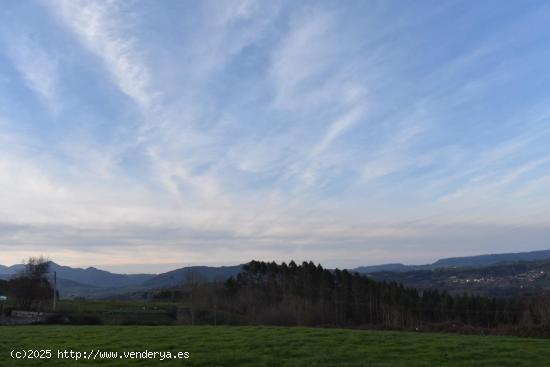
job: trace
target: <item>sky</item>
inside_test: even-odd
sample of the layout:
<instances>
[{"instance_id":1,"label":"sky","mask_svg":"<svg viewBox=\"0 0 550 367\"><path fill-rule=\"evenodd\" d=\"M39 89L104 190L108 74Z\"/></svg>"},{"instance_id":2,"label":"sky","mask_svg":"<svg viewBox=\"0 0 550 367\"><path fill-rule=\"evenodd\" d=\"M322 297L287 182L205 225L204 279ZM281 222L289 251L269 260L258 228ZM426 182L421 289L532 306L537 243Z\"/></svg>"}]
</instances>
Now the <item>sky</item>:
<instances>
[{"instance_id":1,"label":"sky","mask_svg":"<svg viewBox=\"0 0 550 367\"><path fill-rule=\"evenodd\" d=\"M420 264L451 256L550 249L550 4L545 1L248 1L126 1L3 1L0 13L0 264L9 265L33 255L45 255L66 266L95 266L120 272L160 272L186 265L232 265L255 259L270 261L311 260L329 267L351 267L392 262Z\"/></svg>"}]
</instances>

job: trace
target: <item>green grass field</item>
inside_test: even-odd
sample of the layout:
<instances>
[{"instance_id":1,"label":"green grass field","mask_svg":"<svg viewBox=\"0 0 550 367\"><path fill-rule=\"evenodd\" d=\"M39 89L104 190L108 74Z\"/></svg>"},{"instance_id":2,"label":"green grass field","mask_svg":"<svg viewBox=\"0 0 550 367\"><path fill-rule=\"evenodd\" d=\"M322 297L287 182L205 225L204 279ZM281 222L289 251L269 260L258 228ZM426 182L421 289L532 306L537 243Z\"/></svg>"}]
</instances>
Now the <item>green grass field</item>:
<instances>
[{"instance_id":1,"label":"green grass field","mask_svg":"<svg viewBox=\"0 0 550 367\"><path fill-rule=\"evenodd\" d=\"M20 326L16 327L0 327L0 366L22 366L49 365L56 366L91 365L114 366L317 366L550 366L550 340L511 337L475 336L440 334L329 329L269 327L186 326ZM149 350L153 351L190 352L189 359L151 360L139 359L69 360L57 359L57 349L89 352L95 350L124 352ZM12 349L52 349L52 359L12 359L10 353Z\"/></svg>"}]
</instances>

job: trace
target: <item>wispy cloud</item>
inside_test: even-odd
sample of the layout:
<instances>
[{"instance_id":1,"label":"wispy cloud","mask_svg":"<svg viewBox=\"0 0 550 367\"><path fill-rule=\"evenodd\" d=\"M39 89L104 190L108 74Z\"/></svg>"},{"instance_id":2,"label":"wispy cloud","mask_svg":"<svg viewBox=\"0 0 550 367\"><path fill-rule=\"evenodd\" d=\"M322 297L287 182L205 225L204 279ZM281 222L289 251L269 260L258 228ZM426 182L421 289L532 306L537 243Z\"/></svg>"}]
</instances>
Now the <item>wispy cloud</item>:
<instances>
[{"instance_id":1,"label":"wispy cloud","mask_svg":"<svg viewBox=\"0 0 550 367\"><path fill-rule=\"evenodd\" d=\"M258 1L179 3L65 0L35 3L10 3L0 17L1 46L0 55L0 234L7 263L44 249L59 262L84 265L93 253L96 264L133 266L154 261L159 269L179 263L237 263L253 258L316 260L331 267L389 261L429 261L444 255L542 248L548 232L548 135L547 55L546 6L507 4L490 13L496 17L487 23L485 3L476 4L459 17L450 6L352 2L338 7L326 1L314 4Z\"/></svg>"},{"instance_id":2,"label":"wispy cloud","mask_svg":"<svg viewBox=\"0 0 550 367\"><path fill-rule=\"evenodd\" d=\"M4 37L4 42L8 54L12 60L15 67L27 85L46 106L52 113L56 113L60 107L58 101L59 97L58 88L58 63L55 55L46 51L27 34L11 34Z\"/></svg>"},{"instance_id":3,"label":"wispy cloud","mask_svg":"<svg viewBox=\"0 0 550 367\"><path fill-rule=\"evenodd\" d=\"M63 21L76 35L85 47L103 62L103 64L121 91L134 100L139 107L144 110L154 108L155 102L155 94L149 90L149 74L140 59L140 54L135 45L131 33L121 37L120 33L124 31L124 24L120 24L119 20L124 10L124 3L113 1L106 2L74 1L65 1L61 0L49 4L58 13Z\"/></svg>"}]
</instances>

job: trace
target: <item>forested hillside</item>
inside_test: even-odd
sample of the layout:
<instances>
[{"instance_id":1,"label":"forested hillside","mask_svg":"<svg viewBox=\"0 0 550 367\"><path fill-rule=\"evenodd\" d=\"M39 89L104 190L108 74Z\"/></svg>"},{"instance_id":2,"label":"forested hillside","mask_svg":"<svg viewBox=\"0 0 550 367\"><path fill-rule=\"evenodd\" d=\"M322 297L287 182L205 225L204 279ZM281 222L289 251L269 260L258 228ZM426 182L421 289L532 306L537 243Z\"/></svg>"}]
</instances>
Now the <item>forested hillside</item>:
<instances>
[{"instance_id":1,"label":"forested hillside","mask_svg":"<svg viewBox=\"0 0 550 367\"><path fill-rule=\"evenodd\" d=\"M452 294L461 294L466 293L494 297L512 298L546 294L550 289L550 261L542 261L503 263L488 266L445 268L430 270L419 270L400 272L392 272L388 271L371 273L367 276L380 281L395 281L420 290L431 289L444 290Z\"/></svg>"},{"instance_id":2,"label":"forested hillside","mask_svg":"<svg viewBox=\"0 0 550 367\"><path fill-rule=\"evenodd\" d=\"M226 282L226 306L230 311L245 316L246 320L253 323L264 323L308 325L378 325L391 328L410 328L426 323L438 323L452 321L459 321L468 325L488 327L503 324L514 324L519 322L521 315L521 301L512 299L497 299L468 295L452 296L447 293L435 290L421 292L394 282L378 282L357 273L337 270L331 271L309 262L298 266L293 262L280 264L253 261L243 267L243 272Z\"/></svg>"},{"instance_id":3,"label":"forested hillside","mask_svg":"<svg viewBox=\"0 0 550 367\"><path fill-rule=\"evenodd\" d=\"M180 302L190 313L179 320L184 323L218 323L366 327L397 329L458 331L465 328L481 331L502 332L525 335L550 335L550 303L545 296L506 298L495 298L466 294L452 295L445 291L433 290L420 290L394 282L378 281L361 274L344 270L329 270L309 262L298 265L293 262L279 264L253 261L243 266L242 272L223 283L202 282L188 283L179 287L156 292L154 299Z\"/></svg>"}]
</instances>

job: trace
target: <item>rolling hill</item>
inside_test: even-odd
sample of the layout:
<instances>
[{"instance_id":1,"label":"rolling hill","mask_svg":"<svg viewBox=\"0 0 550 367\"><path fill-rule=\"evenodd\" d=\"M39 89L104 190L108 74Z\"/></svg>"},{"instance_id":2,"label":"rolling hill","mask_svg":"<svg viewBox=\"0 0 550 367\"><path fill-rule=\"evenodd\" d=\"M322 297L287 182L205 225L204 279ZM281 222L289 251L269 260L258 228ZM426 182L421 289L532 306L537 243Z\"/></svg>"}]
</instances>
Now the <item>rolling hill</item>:
<instances>
[{"instance_id":1,"label":"rolling hill","mask_svg":"<svg viewBox=\"0 0 550 367\"><path fill-rule=\"evenodd\" d=\"M223 266L219 267L197 266L186 267L160 274L144 282L142 286L149 288L155 288L172 287L184 283L193 279L198 280L214 281L215 280L224 280L236 275L241 271L243 265L238 265L234 266Z\"/></svg>"},{"instance_id":2,"label":"rolling hill","mask_svg":"<svg viewBox=\"0 0 550 367\"><path fill-rule=\"evenodd\" d=\"M419 265L406 265L399 263L394 263L378 265L358 267L350 270L360 273L391 272L404 272L426 270L432 270L442 268L465 267L481 267L493 265L501 263L509 263L531 261L535 261L550 260L550 250L535 251L514 253L493 254L479 255L463 257L456 257L440 259L431 264Z\"/></svg>"},{"instance_id":3,"label":"rolling hill","mask_svg":"<svg viewBox=\"0 0 550 367\"><path fill-rule=\"evenodd\" d=\"M464 290L481 291L485 292L490 286L486 273L491 272L492 285L499 295L514 291L515 287L527 286L528 290L547 286L539 279L536 287L521 281L523 275L533 271L550 271L550 267L535 264L518 266L517 263L550 262L550 250L517 253L493 254L463 257L445 258L427 265L407 265L396 263L359 267L349 270L370 275L377 279L395 281L420 288L435 287ZM196 266L184 267L159 274L117 274L92 267L84 268L75 268L61 265L51 262L49 270L57 272L58 288L62 297L76 297L99 298L127 292L144 291L177 286L191 280L224 280L239 273L243 265L214 267L208 266ZM22 263L10 266L0 265L0 279L6 279L13 276L23 269ZM477 288L466 282L469 278ZM495 270L502 275L494 275ZM525 271L524 266L530 267ZM459 279L464 279L464 283Z\"/></svg>"},{"instance_id":4,"label":"rolling hill","mask_svg":"<svg viewBox=\"0 0 550 367\"><path fill-rule=\"evenodd\" d=\"M102 288L121 288L141 285L146 281L155 277L155 275L149 274L118 274L98 269L93 267L89 267L84 269L58 265L52 261L50 264L50 272L56 272L58 277L59 278L68 280L90 286Z\"/></svg>"}]
</instances>

